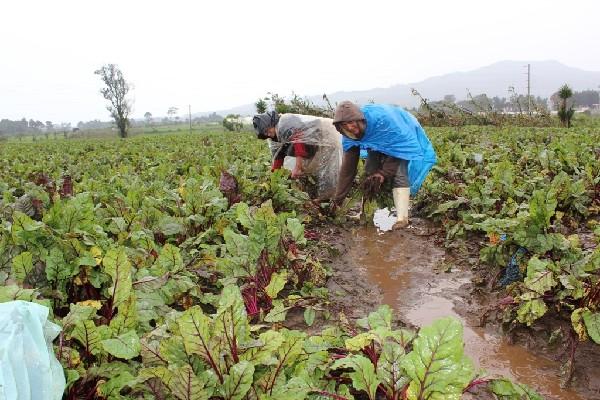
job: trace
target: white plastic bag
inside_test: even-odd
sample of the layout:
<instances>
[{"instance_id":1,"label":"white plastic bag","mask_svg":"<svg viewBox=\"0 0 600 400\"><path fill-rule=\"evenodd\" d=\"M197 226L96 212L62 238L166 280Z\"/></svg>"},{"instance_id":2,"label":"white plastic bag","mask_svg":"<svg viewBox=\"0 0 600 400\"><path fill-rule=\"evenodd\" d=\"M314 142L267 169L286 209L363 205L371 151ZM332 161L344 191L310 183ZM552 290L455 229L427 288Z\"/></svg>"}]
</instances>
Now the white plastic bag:
<instances>
[{"instance_id":1,"label":"white plastic bag","mask_svg":"<svg viewBox=\"0 0 600 400\"><path fill-rule=\"evenodd\" d=\"M60 332L61 328L47 320L49 309L42 305L18 300L0 304L0 400L61 400L66 383L62 367L56 358L53 351L52 342Z\"/></svg>"}]
</instances>

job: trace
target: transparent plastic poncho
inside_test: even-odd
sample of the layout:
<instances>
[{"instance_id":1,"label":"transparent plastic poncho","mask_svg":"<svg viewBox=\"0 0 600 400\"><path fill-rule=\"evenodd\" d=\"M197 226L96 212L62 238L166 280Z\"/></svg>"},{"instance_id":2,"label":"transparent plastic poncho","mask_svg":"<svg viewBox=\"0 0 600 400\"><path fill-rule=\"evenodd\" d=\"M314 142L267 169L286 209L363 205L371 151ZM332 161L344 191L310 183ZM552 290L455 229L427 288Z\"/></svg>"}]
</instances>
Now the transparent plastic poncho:
<instances>
[{"instance_id":1,"label":"transparent plastic poncho","mask_svg":"<svg viewBox=\"0 0 600 400\"><path fill-rule=\"evenodd\" d=\"M332 198L335 194L342 157L341 135L336 130L332 119L319 117L295 114L282 114L276 127L277 141L270 141L269 146L274 160L281 151L286 151L286 144L300 143L311 146L315 146L316 150L310 158L302 160L303 172L316 178L319 198L323 199ZM283 166L292 170L293 165L286 159Z\"/></svg>"},{"instance_id":2,"label":"transparent plastic poncho","mask_svg":"<svg viewBox=\"0 0 600 400\"><path fill-rule=\"evenodd\" d=\"M49 308L39 304L19 300L4 303L0 303L0 400L61 400L66 383L62 367L54 354L52 342L60 332L61 328L48 320L49 314Z\"/></svg>"}]
</instances>

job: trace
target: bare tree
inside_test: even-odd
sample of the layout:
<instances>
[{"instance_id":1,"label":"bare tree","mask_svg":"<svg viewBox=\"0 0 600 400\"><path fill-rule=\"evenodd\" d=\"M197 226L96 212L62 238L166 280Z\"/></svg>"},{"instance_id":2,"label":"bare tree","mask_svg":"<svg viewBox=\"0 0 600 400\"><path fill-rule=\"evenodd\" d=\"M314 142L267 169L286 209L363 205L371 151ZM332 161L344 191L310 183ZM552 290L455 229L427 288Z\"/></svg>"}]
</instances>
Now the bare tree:
<instances>
[{"instance_id":1,"label":"bare tree","mask_svg":"<svg viewBox=\"0 0 600 400\"><path fill-rule=\"evenodd\" d=\"M107 108L114 120L119 130L119 134L121 138L126 138L128 133L129 123L128 115L131 111L132 107L131 101L127 97L130 87L129 83L126 82L120 69L114 64L107 64L100 69L95 71L95 74L99 75L106 86L100 90L104 98L110 102Z\"/></svg>"},{"instance_id":2,"label":"bare tree","mask_svg":"<svg viewBox=\"0 0 600 400\"><path fill-rule=\"evenodd\" d=\"M178 108L176 107L169 107L167 114L168 114L170 119L178 113Z\"/></svg>"}]
</instances>

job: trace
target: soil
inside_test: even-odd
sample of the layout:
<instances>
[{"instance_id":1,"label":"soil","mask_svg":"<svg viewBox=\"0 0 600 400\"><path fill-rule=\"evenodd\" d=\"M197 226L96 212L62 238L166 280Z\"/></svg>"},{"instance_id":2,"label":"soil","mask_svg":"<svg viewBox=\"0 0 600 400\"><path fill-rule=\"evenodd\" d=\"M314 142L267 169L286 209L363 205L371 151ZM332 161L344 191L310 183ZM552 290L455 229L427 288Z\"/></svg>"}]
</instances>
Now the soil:
<instances>
[{"instance_id":1,"label":"soil","mask_svg":"<svg viewBox=\"0 0 600 400\"><path fill-rule=\"evenodd\" d=\"M496 319L500 294L486 287L480 271L486 271L485 267L479 267L477 246L473 243L459 243L458 249L443 248L443 239L438 236L439 229L424 220L414 219L408 229L381 233L375 228L355 225L345 228L327 225L319 229L319 235L329 243L330 251L323 251L319 256L322 263L330 266L332 273L327 285L330 294L332 318L342 311L349 320L362 318L381 304L389 304L395 311L396 324L417 329L442 316L453 316L464 324L465 351L488 378L504 376L532 387L547 399L559 400L600 399L600 346L587 342L579 344L576 349L573 380L569 388L561 388L561 369L569 355L569 338L559 335L553 346L549 344L550 333L561 326L568 332L568 324L555 316L548 316L532 327L513 327L509 335L503 334L502 325ZM488 399L494 397L481 388L463 398ZM330 322L320 319L310 328L314 333ZM480 326L485 313L488 321L485 326ZM295 316L299 323L303 315L299 314Z\"/></svg>"}]
</instances>

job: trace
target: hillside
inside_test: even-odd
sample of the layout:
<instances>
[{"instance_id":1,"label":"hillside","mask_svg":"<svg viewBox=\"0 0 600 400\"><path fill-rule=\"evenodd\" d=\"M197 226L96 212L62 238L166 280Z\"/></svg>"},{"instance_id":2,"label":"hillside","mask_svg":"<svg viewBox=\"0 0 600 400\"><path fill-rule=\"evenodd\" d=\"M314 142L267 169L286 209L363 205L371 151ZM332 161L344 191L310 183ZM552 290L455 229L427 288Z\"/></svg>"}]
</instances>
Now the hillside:
<instances>
[{"instance_id":1,"label":"hillside","mask_svg":"<svg viewBox=\"0 0 600 400\"><path fill-rule=\"evenodd\" d=\"M452 94L459 100L466 99L468 89L473 95L485 93L489 96L509 97L508 89L511 85L518 94L526 94L527 70L526 65L531 63L531 94L536 96L549 97L561 85L567 83L575 90L579 91L588 89L597 90L600 83L600 71L587 71L577 68L568 66L556 61L502 61L470 71L449 73L444 75L432 77L419 82L395 85L385 88L377 88L359 91L345 91L328 94L329 99L334 103L344 100L351 100L360 103L366 103L370 101L398 104L407 107L417 106L418 101L411 93L411 88L415 88L425 97L431 100L441 100L445 95ZM252 114L255 110L253 104L245 104L230 109L216 111L222 115L232 113L246 115ZM322 103L321 95L308 96L315 103Z\"/></svg>"}]
</instances>

